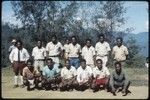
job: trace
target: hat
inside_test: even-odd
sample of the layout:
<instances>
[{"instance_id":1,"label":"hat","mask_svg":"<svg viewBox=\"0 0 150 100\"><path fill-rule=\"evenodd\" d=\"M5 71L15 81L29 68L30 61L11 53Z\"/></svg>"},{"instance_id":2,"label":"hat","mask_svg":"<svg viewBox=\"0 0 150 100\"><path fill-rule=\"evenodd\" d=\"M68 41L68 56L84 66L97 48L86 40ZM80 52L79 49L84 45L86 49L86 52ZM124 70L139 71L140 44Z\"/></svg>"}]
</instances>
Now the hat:
<instances>
[{"instance_id":1,"label":"hat","mask_svg":"<svg viewBox=\"0 0 150 100\"><path fill-rule=\"evenodd\" d=\"M13 38L12 43L16 42L16 39L14 39Z\"/></svg>"}]
</instances>

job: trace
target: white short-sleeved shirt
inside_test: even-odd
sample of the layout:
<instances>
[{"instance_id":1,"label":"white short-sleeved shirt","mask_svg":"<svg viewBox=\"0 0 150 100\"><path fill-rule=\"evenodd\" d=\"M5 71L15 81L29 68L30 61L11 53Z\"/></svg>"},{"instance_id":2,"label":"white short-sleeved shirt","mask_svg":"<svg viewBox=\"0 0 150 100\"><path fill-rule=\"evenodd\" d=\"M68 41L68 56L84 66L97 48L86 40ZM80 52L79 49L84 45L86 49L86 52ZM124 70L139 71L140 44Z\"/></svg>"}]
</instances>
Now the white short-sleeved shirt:
<instances>
[{"instance_id":1,"label":"white short-sleeved shirt","mask_svg":"<svg viewBox=\"0 0 150 100\"><path fill-rule=\"evenodd\" d=\"M59 54L61 49L62 51L63 49L63 47L61 43L59 41L56 45L54 44L52 43L54 42L49 42L46 46L46 51L50 52L49 53L49 56L55 56Z\"/></svg>"},{"instance_id":2,"label":"white short-sleeved shirt","mask_svg":"<svg viewBox=\"0 0 150 100\"><path fill-rule=\"evenodd\" d=\"M69 50L69 44L65 44L63 48L64 49L67 54Z\"/></svg>"},{"instance_id":3,"label":"white short-sleeved shirt","mask_svg":"<svg viewBox=\"0 0 150 100\"><path fill-rule=\"evenodd\" d=\"M20 49L16 48L12 50L9 56L9 58L12 64L13 62L14 61L18 61L18 50ZM20 61L27 61L29 58L30 57L28 52L25 48L21 48L23 49L19 51L20 53Z\"/></svg>"},{"instance_id":4,"label":"white short-sleeved shirt","mask_svg":"<svg viewBox=\"0 0 150 100\"><path fill-rule=\"evenodd\" d=\"M81 66L77 69L77 81L80 82L87 82L91 76L92 75L92 71L91 67L87 66L86 67L84 70Z\"/></svg>"},{"instance_id":5,"label":"white short-sleeved shirt","mask_svg":"<svg viewBox=\"0 0 150 100\"><path fill-rule=\"evenodd\" d=\"M111 51L110 46L108 43L109 42L104 41L103 43L99 42L97 42L95 46L95 51L98 53L95 55L99 56L103 56L101 57L108 55L108 52Z\"/></svg>"},{"instance_id":6,"label":"white short-sleeved shirt","mask_svg":"<svg viewBox=\"0 0 150 100\"><path fill-rule=\"evenodd\" d=\"M99 79L104 78L109 75L110 75L110 73L107 67L102 67L102 69L100 71L97 66L93 68L93 75L95 79L97 75L98 80Z\"/></svg>"},{"instance_id":7,"label":"white short-sleeved shirt","mask_svg":"<svg viewBox=\"0 0 150 100\"><path fill-rule=\"evenodd\" d=\"M35 59L44 59L46 56L46 49L44 47L38 48L37 46L35 47L34 47L32 51L32 55L34 58Z\"/></svg>"},{"instance_id":8,"label":"white short-sleeved shirt","mask_svg":"<svg viewBox=\"0 0 150 100\"><path fill-rule=\"evenodd\" d=\"M69 79L77 75L77 72L75 67L71 66L71 67L72 68L68 69L65 67L62 68L61 73L61 77L63 77L65 79Z\"/></svg>"},{"instance_id":9,"label":"white short-sleeved shirt","mask_svg":"<svg viewBox=\"0 0 150 100\"><path fill-rule=\"evenodd\" d=\"M81 53L81 47L78 43L74 46L71 42L69 45L69 49L68 54L69 52L69 57L79 57L79 54L77 53Z\"/></svg>"},{"instance_id":10,"label":"white short-sleeved shirt","mask_svg":"<svg viewBox=\"0 0 150 100\"><path fill-rule=\"evenodd\" d=\"M86 64L90 64L94 65L94 61L93 57L95 54L95 50L93 46L92 45L89 49L87 46L84 46L82 49L82 57L86 60Z\"/></svg>"},{"instance_id":11,"label":"white short-sleeved shirt","mask_svg":"<svg viewBox=\"0 0 150 100\"><path fill-rule=\"evenodd\" d=\"M126 55L130 54L129 53L127 47L123 45L119 46L121 47L115 46L113 48L112 54L114 54L114 59L118 61L121 61L126 60Z\"/></svg>"}]
</instances>

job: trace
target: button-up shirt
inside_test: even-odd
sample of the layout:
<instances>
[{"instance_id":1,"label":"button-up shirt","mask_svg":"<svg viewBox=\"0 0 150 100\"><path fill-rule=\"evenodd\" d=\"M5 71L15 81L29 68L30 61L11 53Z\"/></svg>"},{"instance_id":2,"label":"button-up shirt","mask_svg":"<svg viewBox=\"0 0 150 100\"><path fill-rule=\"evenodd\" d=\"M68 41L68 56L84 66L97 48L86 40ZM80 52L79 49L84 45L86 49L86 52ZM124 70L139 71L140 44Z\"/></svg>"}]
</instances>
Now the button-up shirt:
<instances>
[{"instance_id":1,"label":"button-up shirt","mask_svg":"<svg viewBox=\"0 0 150 100\"><path fill-rule=\"evenodd\" d=\"M58 64L54 64L53 67L54 68L50 70L48 66L47 65L43 68L42 75L46 77L47 78L52 78L53 77L60 72L60 70L58 66L60 65Z\"/></svg>"},{"instance_id":2,"label":"button-up shirt","mask_svg":"<svg viewBox=\"0 0 150 100\"><path fill-rule=\"evenodd\" d=\"M63 47L61 43L59 42L57 42L57 44L52 43L54 42L49 42L46 46L46 51L50 52L49 53L49 56L55 56L60 54L61 50L63 50Z\"/></svg>"},{"instance_id":3,"label":"button-up shirt","mask_svg":"<svg viewBox=\"0 0 150 100\"><path fill-rule=\"evenodd\" d=\"M95 51L98 53L95 55L103 57L104 56L108 55L108 53L111 49L110 50L110 46L105 40L103 43L99 42L97 42L95 46Z\"/></svg>"},{"instance_id":4,"label":"button-up shirt","mask_svg":"<svg viewBox=\"0 0 150 100\"><path fill-rule=\"evenodd\" d=\"M65 79L70 79L75 76L77 75L76 68L72 66L71 65L70 69L65 68L67 67L62 68L61 73L61 77Z\"/></svg>"},{"instance_id":5,"label":"button-up shirt","mask_svg":"<svg viewBox=\"0 0 150 100\"><path fill-rule=\"evenodd\" d=\"M84 70L81 66L77 69L77 81L79 82L83 82L83 83L88 81L92 74L92 70L91 67L87 66L86 67Z\"/></svg>"},{"instance_id":6,"label":"button-up shirt","mask_svg":"<svg viewBox=\"0 0 150 100\"><path fill-rule=\"evenodd\" d=\"M71 42L69 45L69 49L68 54L69 52L69 57L79 57L79 53L81 53L81 47L78 43L75 45L74 46Z\"/></svg>"},{"instance_id":7,"label":"button-up shirt","mask_svg":"<svg viewBox=\"0 0 150 100\"><path fill-rule=\"evenodd\" d=\"M33 56L35 60L38 59L44 59L46 56L46 49L44 47L38 48L37 46L33 48L32 52L32 56Z\"/></svg>"},{"instance_id":8,"label":"button-up shirt","mask_svg":"<svg viewBox=\"0 0 150 100\"><path fill-rule=\"evenodd\" d=\"M121 61L126 60L126 55L130 54L128 52L128 51L127 47L123 45L119 46L121 47L115 46L113 48L112 54L114 54L114 59L118 61Z\"/></svg>"},{"instance_id":9,"label":"button-up shirt","mask_svg":"<svg viewBox=\"0 0 150 100\"><path fill-rule=\"evenodd\" d=\"M97 76L97 79L105 78L105 77L110 75L110 73L107 67L102 67L101 71L97 66L93 68L93 75L95 79Z\"/></svg>"},{"instance_id":10,"label":"button-up shirt","mask_svg":"<svg viewBox=\"0 0 150 100\"><path fill-rule=\"evenodd\" d=\"M95 55L95 50L93 46L89 47L89 48L86 46L85 45L82 49L82 57L86 60L86 64L90 64L94 65L94 60L93 56Z\"/></svg>"},{"instance_id":11,"label":"button-up shirt","mask_svg":"<svg viewBox=\"0 0 150 100\"><path fill-rule=\"evenodd\" d=\"M18 61L18 50L20 53L20 61L27 61L29 58L30 57L28 51L24 48L23 47L20 51L18 48L14 48L16 49L13 49L9 56L9 58L12 64L14 60L15 61Z\"/></svg>"}]
</instances>

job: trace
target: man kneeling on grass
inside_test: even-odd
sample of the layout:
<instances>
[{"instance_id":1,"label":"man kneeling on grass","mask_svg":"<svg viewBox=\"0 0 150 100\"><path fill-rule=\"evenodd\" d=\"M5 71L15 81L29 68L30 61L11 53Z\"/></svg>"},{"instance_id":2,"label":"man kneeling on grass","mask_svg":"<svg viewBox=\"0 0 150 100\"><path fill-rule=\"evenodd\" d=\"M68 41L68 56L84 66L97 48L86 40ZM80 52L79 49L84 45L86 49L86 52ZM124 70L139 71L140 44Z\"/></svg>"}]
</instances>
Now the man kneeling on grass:
<instances>
[{"instance_id":1,"label":"man kneeling on grass","mask_svg":"<svg viewBox=\"0 0 150 100\"><path fill-rule=\"evenodd\" d=\"M61 82L59 86L60 86L60 91L65 91L65 90L69 91L70 89L73 90L75 84L76 78L76 68L70 65L70 63L68 59L65 61L65 67L62 68L61 73Z\"/></svg>"},{"instance_id":2,"label":"man kneeling on grass","mask_svg":"<svg viewBox=\"0 0 150 100\"><path fill-rule=\"evenodd\" d=\"M32 65L33 63L31 59L30 59L28 60L27 61L27 65L23 70L23 81L24 85L28 86L27 87L28 92L29 91L34 89L35 88L39 89L40 87L41 78L41 74L36 70L34 68Z\"/></svg>"},{"instance_id":3,"label":"man kneeling on grass","mask_svg":"<svg viewBox=\"0 0 150 100\"><path fill-rule=\"evenodd\" d=\"M111 91L115 97L116 95L116 91L120 92L118 91L122 90L123 97L124 96L128 95L127 94L127 91L130 84L130 82L127 78L126 74L125 73L122 69L121 63L120 62L116 62L115 65L115 71L113 71L111 76L110 79L110 83Z\"/></svg>"},{"instance_id":4,"label":"man kneeling on grass","mask_svg":"<svg viewBox=\"0 0 150 100\"><path fill-rule=\"evenodd\" d=\"M102 63L103 63L101 59L97 59L96 62L97 66L93 68L93 79L94 77L91 88L93 89L93 92L97 92L100 88L102 85L104 89L108 89L108 82L110 77L110 73L107 67L103 66L102 67Z\"/></svg>"},{"instance_id":5,"label":"man kneeling on grass","mask_svg":"<svg viewBox=\"0 0 150 100\"><path fill-rule=\"evenodd\" d=\"M43 77L42 82L42 86L43 86L45 90L57 90L58 86L58 85L61 81L60 73L59 64L54 63L52 59L50 58L47 59L47 64L43 69L42 73Z\"/></svg>"},{"instance_id":6,"label":"man kneeling on grass","mask_svg":"<svg viewBox=\"0 0 150 100\"><path fill-rule=\"evenodd\" d=\"M86 63L85 59L83 59L79 62L81 62L81 66L77 69L77 79L75 88L78 90L83 91L89 88L90 86L91 88L92 76L92 71L91 67L87 66Z\"/></svg>"}]
</instances>

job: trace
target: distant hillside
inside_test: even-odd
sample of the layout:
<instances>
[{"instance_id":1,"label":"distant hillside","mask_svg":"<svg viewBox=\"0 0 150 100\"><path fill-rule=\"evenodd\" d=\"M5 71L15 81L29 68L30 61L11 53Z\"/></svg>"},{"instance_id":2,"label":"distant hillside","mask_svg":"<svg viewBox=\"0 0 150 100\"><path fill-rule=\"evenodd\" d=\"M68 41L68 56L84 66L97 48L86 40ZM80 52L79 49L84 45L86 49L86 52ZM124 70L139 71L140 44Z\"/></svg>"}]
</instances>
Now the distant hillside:
<instances>
[{"instance_id":1,"label":"distant hillside","mask_svg":"<svg viewBox=\"0 0 150 100\"><path fill-rule=\"evenodd\" d=\"M149 42L149 36L148 32L143 32L136 34L130 33L125 36L124 40L127 41L130 36L136 37L135 38L137 42L142 48L141 52L139 53L146 57L148 56L148 52Z\"/></svg>"}]
</instances>

